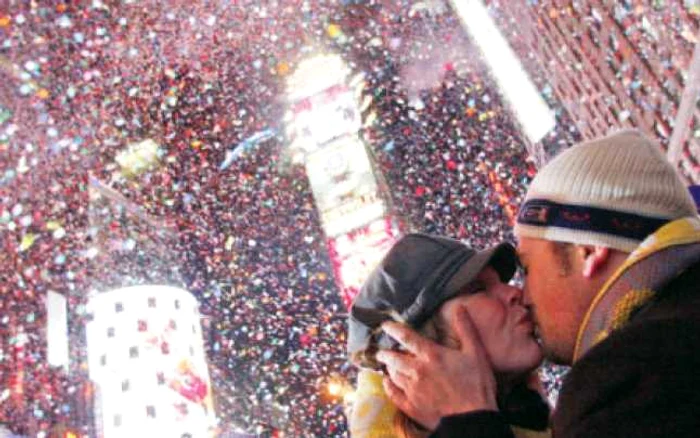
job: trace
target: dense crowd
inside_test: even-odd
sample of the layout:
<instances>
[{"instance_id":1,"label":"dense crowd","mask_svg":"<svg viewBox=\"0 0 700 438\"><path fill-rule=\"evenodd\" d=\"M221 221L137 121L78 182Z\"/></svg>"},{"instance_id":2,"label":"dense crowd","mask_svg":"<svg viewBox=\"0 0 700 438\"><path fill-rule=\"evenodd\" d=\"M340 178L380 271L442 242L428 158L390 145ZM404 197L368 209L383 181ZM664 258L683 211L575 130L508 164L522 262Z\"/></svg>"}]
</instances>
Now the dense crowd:
<instances>
[{"instance_id":1,"label":"dense crowd","mask_svg":"<svg viewBox=\"0 0 700 438\"><path fill-rule=\"evenodd\" d=\"M88 431L89 391L82 329L88 294L114 287L156 282L182 286L199 297L218 417L224 427L234 426L264 435L278 428L294 436L342 436L347 433L341 400L326 391L330 379L352 381L354 372L345 359L345 312L336 286L314 203L303 167L291 162L284 149L285 79L299 61L321 49L340 53L354 71L364 72L375 118L362 132L386 178L395 210L415 229L458 237L479 248L511 237L510 224L535 167L526 157L521 135L459 23L445 2L316 1L259 2L125 2L96 0L89 4L16 2L0 18L0 106L0 223L2 230L0 260L0 421L18 433L45 437L56 423ZM47 364L45 295L54 290L69 298L73 363L68 373ZM120 150L146 138L160 144L159 163L141 175L128 175L115 160ZM542 77L534 79L557 112L561 127L543 140L547 151L556 151L578 138ZM270 129L278 134L244 153L223 171L219 168L228 151L253 134ZM549 386L555 387L560 374L544 373Z\"/></svg>"}]
</instances>

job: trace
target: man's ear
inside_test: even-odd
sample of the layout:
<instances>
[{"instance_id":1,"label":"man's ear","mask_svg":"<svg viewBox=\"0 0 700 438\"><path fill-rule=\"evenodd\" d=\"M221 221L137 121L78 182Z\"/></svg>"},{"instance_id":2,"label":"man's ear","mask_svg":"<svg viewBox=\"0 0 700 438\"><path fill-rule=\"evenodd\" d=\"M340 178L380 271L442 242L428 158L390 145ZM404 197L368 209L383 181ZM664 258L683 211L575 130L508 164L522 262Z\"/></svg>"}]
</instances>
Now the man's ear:
<instances>
[{"instance_id":1,"label":"man's ear","mask_svg":"<svg viewBox=\"0 0 700 438\"><path fill-rule=\"evenodd\" d=\"M591 278L605 265L609 258L610 254L610 249L602 246L580 245L579 247L580 255L583 259L582 270L582 275L586 278Z\"/></svg>"}]
</instances>

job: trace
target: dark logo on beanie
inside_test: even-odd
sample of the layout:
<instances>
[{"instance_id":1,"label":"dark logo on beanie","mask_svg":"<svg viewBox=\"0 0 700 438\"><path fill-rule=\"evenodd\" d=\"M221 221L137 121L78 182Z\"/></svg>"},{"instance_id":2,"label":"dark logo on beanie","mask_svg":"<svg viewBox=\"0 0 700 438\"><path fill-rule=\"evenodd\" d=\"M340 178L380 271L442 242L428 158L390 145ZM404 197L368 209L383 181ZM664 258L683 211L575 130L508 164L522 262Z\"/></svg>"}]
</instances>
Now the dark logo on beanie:
<instances>
[{"instance_id":1,"label":"dark logo on beanie","mask_svg":"<svg viewBox=\"0 0 700 438\"><path fill-rule=\"evenodd\" d=\"M525 205L520 212L519 219L521 222L528 223L546 224L548 219L549 211L549 207L541 205Z\"/></svg>"},{"instance_id":2,"label":"dark logo on beanie","mask_svg":"<svg viewBox=\"0 0 700 438\"><path fill-rule=\"evenodd\" d=\"M641 241L669 221L668 219L651 217L591 206L560 204L552 201L541 199L531 199L525 203L518 216L518 223L543 227L551 226L559 228L594 232Z\"/></svg>"},{"instance_id":3,"label":"dark logo on beanie","mask_svg":"<svg viewBox=\"0 0 700 438\"><path fill-rule=\"evenodd\" d=\"M638 231L644 229L644 223L639 220L626 220L618 218L612 218L611 222L612 228L613 226L616 230L625 231Z\"/></svg>"},{"instance_id":4,"label":"dark logo on beanie","mask_svg":"<svg viewBox=\"0 0 700 438\"><path fill-rule=\"evenodd\" d=\"M589 222L591 219L591 215L586 212L574 211L567 209L563 208L561 214L562 218L567 221L572 222Z\"/></svg>"}]
</instances>

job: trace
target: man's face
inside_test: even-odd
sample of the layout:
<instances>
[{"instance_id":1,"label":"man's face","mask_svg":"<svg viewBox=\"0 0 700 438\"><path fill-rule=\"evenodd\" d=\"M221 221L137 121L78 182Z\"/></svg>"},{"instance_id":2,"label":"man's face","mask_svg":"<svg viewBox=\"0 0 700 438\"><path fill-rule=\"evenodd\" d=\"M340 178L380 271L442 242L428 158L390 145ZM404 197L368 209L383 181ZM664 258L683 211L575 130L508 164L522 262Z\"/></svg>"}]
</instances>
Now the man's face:
<instances>
[{"instance_id":1,"label":"man's face","mask_svg":"<svg viewBox=\"0 0 700 438\"><path fill-rule=\"evenodd\" d=\"M521 238L518 247L519 257L525 274L524 303L531 307L537 328L546 356L555 363L568 364L572 362L576 339L580 324L590 303L591 295L588 290L592 287L581 274L580 264L576 259L574 251L576 247L571 247L572 251L566 251L553 242L540 239Z\"/></svg>"}]
</instances>

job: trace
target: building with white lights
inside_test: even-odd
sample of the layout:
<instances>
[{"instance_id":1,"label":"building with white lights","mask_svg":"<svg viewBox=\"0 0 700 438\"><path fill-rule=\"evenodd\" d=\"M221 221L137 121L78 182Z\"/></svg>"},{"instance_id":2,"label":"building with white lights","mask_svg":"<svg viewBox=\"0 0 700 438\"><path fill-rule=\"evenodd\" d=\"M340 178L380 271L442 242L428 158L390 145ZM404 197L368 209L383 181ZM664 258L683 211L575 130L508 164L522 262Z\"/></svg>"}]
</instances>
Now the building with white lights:
<instances>
[{"instance_id":1,"label":"building with white lights","mask_svg":"<svg viewBox=\"0 0 700 438\"><path fill-rule=\"evenodd\" d=\"M187 291L169 286L134 286L96 294L87 303L90 321L86 324L89 374L95 385L95 416L98 436L106 438L119 437L160 437L189 438L210 437L215 421L212 399L212 392L204 348L197 299Z\"/></svg>"}]
</instances>

